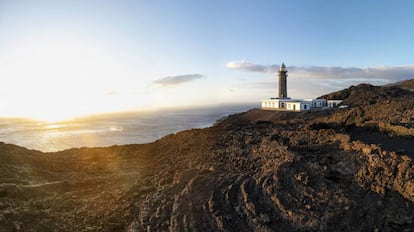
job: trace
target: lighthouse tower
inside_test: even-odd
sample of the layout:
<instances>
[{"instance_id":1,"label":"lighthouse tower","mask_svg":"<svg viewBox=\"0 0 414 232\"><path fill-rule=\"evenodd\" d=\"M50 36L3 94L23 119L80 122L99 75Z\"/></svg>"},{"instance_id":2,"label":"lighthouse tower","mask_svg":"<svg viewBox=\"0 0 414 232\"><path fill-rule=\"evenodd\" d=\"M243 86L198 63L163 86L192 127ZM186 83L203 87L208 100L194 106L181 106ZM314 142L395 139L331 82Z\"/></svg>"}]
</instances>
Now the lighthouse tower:
<instances>
[{"instance_id":1,"label":"lighthouse tower","mask_svg":"<svg viewBox=\"0 0 414 232\"><path fill-rule=\"evenodd\" d=\"M314 110L321 110L334 107L343 101L339 99L338 100L316 99L311 98L299 99L292 99L288 97L287 92L287 73L288 71L286 66L283 62L278 71L278 79L279 83L278 90L279 90L278 97L274 98L269 98L271 99L261 101L261 108L264 110L270 110L289 111L296 112Z\"/></svg>"},{"instance_id":2,"label":"lighthouse tower","mask_svg":"<svg viewBox=\"0 0 414 232\"><path fill-rule=\"evenodd\" d=\"M288 72L286 67L284 63L282 63L278 72L279 82L279 98L287 98L287 72Z\"/></svg>"}]
</instances>

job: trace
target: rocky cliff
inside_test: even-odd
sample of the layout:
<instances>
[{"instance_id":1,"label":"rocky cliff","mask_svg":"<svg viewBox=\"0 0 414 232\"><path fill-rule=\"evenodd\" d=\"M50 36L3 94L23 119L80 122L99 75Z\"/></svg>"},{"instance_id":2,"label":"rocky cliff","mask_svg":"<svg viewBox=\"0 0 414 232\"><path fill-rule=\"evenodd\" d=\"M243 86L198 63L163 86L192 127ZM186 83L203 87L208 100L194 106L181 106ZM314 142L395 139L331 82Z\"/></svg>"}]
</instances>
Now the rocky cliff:
<instances>
[{"instance_id":1,"label":"rocky cliff","mask_svg":"<svg viewBox=\"0 0 414 232\"><path fill-rule=\"evenodd\" d=\"M360 85L324 97L341 97L352 107L345 109L297 113L254 110L227 117L210 128L190 130L167 136L151 144L73 149L55 153L44 153L2 143L0 145L0 231L280 231L414 231L414 138L414 99L411 91L397 86L383 87Z\"/></svg>"}]
</instances>

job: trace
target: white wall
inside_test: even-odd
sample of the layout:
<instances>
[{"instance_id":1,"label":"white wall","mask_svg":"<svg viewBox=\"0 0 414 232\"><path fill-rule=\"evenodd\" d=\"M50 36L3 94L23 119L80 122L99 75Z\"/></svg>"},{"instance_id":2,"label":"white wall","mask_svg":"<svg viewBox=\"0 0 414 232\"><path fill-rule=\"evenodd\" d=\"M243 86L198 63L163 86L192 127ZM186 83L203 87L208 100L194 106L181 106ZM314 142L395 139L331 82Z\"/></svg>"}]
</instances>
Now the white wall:
<instances>
[{"instance_id":1,"label":"white wall","mask_svg":"<svg viewBox=\"0 0 414 232\"><path fill-rule=\"evenodd\" d=\"M333 107L337 107L338 104L342 102L342 100L329 100L327 101L328 107L333 108Z\"/></svg>"},{"instance_id":2,"label":"white wall","mask_svg":"<svg viewBox=\"0 0 414 232\"><path fill-rule=\"evenodd\" d=\"M275 109L279 108L279 101L277 100L262 100L262 105L261 103L262 108L271 108Z\"/></svg>"},{"instance_id":3,"label":"white wall","mask_svg":"<svg viewBox=\"0 0 414 232\"><path fill-rule=\"evenodd\" d=\"M310 104L308 103L302 103L301 106L301 110L306 110L304 111L309 110L310 110Z\"/></svg>"},{"instance_id":4,"label":"white wall","mask_svg":"<svg viewBox=\"0 0 414 232\"><path fill-rule=\"evenodd\" d=\"M262 108L269 109L283 109L291 111L305 111L309 110L313 107L311 101L303 101L295 100L297 101L287 100L262 100L261 104ZM316 102L317 106L315 107L323 107L324 105L325 99L320 99L323 101L318 101ZM284 107L282 107L282 104L284 104Z\"/></svg>"},{"instance_id":5,"label":"white wall","mask_svg":"<svg viewBox=\"0 0 414 232\"><path fill-rule=\"evenodd\" d=\"M299 102L286 102L285 105L286 103L286 108L287 110L296 111L300 111L301 109L301 103Z\"/></svg>"},{"instance_id":6,"label":"white wall","mask_svg":"<svg viewBox=\"0 0 414 232\"><path fill-rule=\"evenodd\" d=\"M313 104L310 106L315 107L322 107L326 105L326 99L313 99L311 104Z\"/></svg>"}]
</instances>

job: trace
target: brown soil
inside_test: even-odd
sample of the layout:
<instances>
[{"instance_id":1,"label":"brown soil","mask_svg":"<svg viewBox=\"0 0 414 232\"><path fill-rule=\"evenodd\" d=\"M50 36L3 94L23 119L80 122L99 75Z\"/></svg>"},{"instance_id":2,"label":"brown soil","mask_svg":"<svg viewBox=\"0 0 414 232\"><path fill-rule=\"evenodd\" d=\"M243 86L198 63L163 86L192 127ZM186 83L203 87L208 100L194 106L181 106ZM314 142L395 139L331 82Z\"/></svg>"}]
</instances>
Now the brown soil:
<instances>
[{"instance_id":1,"label":"brown soil","mask_svg":"<svg viewBox=\"0 0 414 232\"><path fill-rule=\"evenodd\" d=\"M151 144L75 149L54 153L44 153L6 144L0 143L0 231L276 231L414 231L414 165L412 160L414 128L414 100L410 94L390 97L373 104L363 102L347 109L298 113L255 110L227 117L211 128L190 130L167 136Z\"/></svg>"}]
</instances>

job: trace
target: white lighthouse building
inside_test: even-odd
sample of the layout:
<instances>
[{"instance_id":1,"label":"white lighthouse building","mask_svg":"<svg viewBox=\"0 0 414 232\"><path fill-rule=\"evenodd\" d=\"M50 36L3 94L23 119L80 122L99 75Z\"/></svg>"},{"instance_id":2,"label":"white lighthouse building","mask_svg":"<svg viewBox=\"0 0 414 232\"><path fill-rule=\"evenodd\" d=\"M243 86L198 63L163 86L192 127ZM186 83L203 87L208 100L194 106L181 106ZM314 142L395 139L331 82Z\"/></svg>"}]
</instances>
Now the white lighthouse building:
<instances>
[{"instance_id":1,"label":"white lighthouse building","mask_svg":"<svg viewBox=\"0 0 414 232\"><path fill-rule=\"evenodd\" d=\"M341 102L337 100L315 99L310 98L304 99L292 99L288 97L287 92L287 73L288 71L286 66L283 62L278 71L278 78L279 84L278 88L279 92L278 93L278 97L274 98L270 98L269 100L261 100L261 108L267 110L293 111L299 112L301 111L305 111L313 109L318 109L329 108ZM335 104L334 104L330 101L335 101Z\"/></svg>"}]
</instances>

